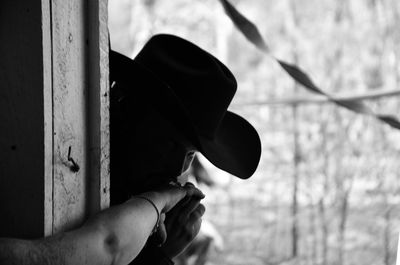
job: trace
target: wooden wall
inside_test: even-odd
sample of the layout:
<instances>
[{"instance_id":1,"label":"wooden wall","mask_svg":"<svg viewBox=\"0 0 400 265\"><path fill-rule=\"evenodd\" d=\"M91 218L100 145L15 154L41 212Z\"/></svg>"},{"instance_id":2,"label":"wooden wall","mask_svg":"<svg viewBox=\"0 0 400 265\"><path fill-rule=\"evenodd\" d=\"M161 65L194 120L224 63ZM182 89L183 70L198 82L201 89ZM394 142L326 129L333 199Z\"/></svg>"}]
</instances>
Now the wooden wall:
<instances>
[{"instance_id":1,"label":"wooden wall","mask_svg":"<svg viewBox=\"0 0 400 265\"><path fill-rule=\"evenodd\" d=\"M2 0L0 7L0 193L0 236L37 237L77 226L90 214L108 206L109 181L108 162L109 143L108 136L108 64L107 1L59 0L38 0L26 1Z\"/></svg>"},{"instance_id":2,"label":"wooden wall","mask_svg":"<svg viewBox=\"0 0 400 265\"><path fill-rule=\"evenodd\" d=\"M2 0L0 6L0 165L0 223L1 235L30 236L37 236L44 233L43 219L45 215L45 201L51 194L45 192L44 186L50 178L50 171L46 170L51 157L45 152L50 151L47 141L51 141L51 120L48 115L48 104L51 100L51 78L49 70L50 56L50 50L43 48L43 43L49 40L49 28L42 28L42 12L46 7L37 1L24 1ZM18 229L13 229L18 222ZM49 26L46 22L43 26Z\"/></svg>"}]
</instances>

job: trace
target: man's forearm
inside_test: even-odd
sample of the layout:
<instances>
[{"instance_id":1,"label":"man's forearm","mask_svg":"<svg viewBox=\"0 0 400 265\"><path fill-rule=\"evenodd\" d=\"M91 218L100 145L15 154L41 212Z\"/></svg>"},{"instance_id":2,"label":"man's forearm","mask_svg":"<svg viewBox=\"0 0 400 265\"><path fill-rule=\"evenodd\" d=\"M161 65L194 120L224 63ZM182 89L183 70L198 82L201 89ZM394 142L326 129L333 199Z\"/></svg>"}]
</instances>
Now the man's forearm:
<instances>
[{"instance_id":1,"label":"man's forearm","mask_svg":"<svg viewBox=\"0 0 400 265\"><path fill-rule=\"evenodd\" d=\"M161 212L163 205L162 201L150 195L147 196L155 203L158 210L156 211L148 201L138 198L134 198L120 205L113 207L109 210L99 214L94 222L102 228L106 237L105 242L107 249L114 256L119 258L113 262L116 264L126 264L138 255L141 250L144 246L148 238L156 224L158 216L157 215L157 211Z\"/></svg>"},{"instance_id":2,"label":"man's forearm","mask_svg":"<svg viewBox=\"0 0 400 265\"><path fill-rule=\"evenodd\" d=\"M127 264L134 259L143 247L155 224L157 219L157 215L155 209L144 200L140 199L133 199L121 205L116 206L99 213L80 228L64 233L57 234L49 237L37 240L25 240L6 238L0 239L0 265L34 265L38 264L42 265L53 264L61 265L94 264L98 265L121 264ZM163 207L162 203L156 202L160 209Z\"/></svg>"},{"instance_id":3,"label":"man's forearm","mask_svg":"<svg viewBox=\"0 0 400 265\"><path fill-rule=\"evenodd\" d=\"M63 265L65 264L58 255L58 251L51 251L43 242L35 241L24 240L3 238L4 239L0 239L0 264L5 265L37 265L58 264Z\"/></svg>"}]
</instances>

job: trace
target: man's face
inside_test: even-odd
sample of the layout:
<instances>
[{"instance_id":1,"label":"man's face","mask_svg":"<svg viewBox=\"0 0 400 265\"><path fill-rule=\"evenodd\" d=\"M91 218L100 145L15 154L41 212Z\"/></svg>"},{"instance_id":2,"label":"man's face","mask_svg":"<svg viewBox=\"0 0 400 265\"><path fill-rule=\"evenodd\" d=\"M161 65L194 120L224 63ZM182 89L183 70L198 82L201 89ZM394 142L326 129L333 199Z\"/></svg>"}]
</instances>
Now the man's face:
<instances>
[{"instance_id":1,"label":"man's face","mask_svg":"<svg viewBox=\"0 0 400 265\"><path fill-rule=\"evenodd\" d=\"M151 190L161 185L178 181L182 183L187 181L187 173L195 155L196 149L185 136L178 131L175 127L156 112L148 112L145 117L132 127L130 146L131 151L127 150L129 158L131 162L130 168L131 176L135 190L138 188L143 191Z\"/></svg>"}]
</instances>

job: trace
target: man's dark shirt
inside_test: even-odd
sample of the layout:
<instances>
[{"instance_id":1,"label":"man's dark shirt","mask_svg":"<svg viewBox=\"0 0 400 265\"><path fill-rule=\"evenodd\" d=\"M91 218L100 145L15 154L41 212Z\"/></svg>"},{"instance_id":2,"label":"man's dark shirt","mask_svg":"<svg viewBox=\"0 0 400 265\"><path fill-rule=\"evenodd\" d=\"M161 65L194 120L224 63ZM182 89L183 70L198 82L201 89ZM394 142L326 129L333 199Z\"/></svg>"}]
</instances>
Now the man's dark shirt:
<instances>
[{"instance_id":1,"label":"man's dark shirt","mask_svg":"<svg viewBox=\"0 0 400 265\"><path fill-rule=\"evenodd\" d=\"M123 179L126 174L123 169L129 161L124 161L125 157L121 154L115 153L120 149L115 147L121 139L120 135L116 131L120 130L119 125L123 118L119 104L119 100L124 96L116 84L114 87L110 89L110 153L110 187L111 185L110 197L111 205L119 204L129 199L127 196L128 192L126 191L127 185ZM129 264L134 265L172 265L174 264L159 247L150 242L152 240L149 240L144 248L134 260ZM110 69L110 84L114 83L113 82L112 69Z\"/></svg>"}]
</instances>

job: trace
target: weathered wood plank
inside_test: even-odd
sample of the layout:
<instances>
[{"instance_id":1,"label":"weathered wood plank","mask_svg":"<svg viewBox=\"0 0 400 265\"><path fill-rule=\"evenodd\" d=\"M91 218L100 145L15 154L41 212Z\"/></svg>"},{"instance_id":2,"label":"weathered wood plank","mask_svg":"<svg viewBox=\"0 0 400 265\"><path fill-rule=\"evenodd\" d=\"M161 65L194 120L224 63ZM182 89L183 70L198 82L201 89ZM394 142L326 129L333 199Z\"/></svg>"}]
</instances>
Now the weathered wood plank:
<instances>
[{"instance_id":1,"label":"weathered wood plank","mask_svg":"<svg viewBox=\"0 0 400 265\"><path fill-rule=\"evenodd\" d=\"M89 13L88 33L89 41L88 45L89 51L89 102L88 107L89 119L89 147L90 163L89 167L90 187L90 211L94 213L109 206L109 108L109 99L108 58L109 43L107 21L108 21L107 10L107 1L89 1L88 9Z\"/></svg>"},{"instance_id":2,"label":"weathered wood plank","mask_svg":"<svg viewBox=\"0 0 400 265\"><path fill-rule=\"evenodd\" d=\"M51 27L51 17L50 0L42 0L42 29L43 71L43 112L44 122L43 126L44 132L44 207L44 235L47 236L52 234L53 222L53 104L52 81L52 50Z\"/></svg>"},{"instance_id":3,"label":"weathered wood plank","mask_svg":"<svg viewBox=\"0 0 400 265\"><path fill-rule=\"evenodd\" d=\"M87 213L87 205L86 201L87 191L87 116L86 99L88 78L86 70L87 58L85 47L86 47L85 29L86 18L84 1L78 0L52 0L52 26L53 56L53 113L54 135L54 158L53 223L53 233L75 227L81 223ZM79 170L74 169L72 159L79 165ZM70 162L68 156L69 147L71 150Z\"/></svg>"},{"instance_id":4,"label":"weathered wood plank","mask_svg":"<svg viewBox=\"0 0 400 265\"><path fill-rule=\"evenodd\" d=\"M88 215L108 206L109 200L109 96L108 61L107 1L53 0L52 5L53 62L54 144L54 187L53 210L53 232L72 228L80 224ZM74 170L72 160L68 161L68 151L71 147L71 157L79 166L79 171Z\"/></svg>"},{"instance_id":5,"label":"weathered wood plank","mask_svg":"<svg viewBox=\"0 0 400 265\"><path fill-rule=\"evenodd\" d=\"M109 207L110 197L110 121L110 103L109 92L110 88L109 79L109 43L108 20L108 0L99 1L99 17L100 22L99 27L99 34L100 36L99 40L100 58L100 82L101 86L100 93L101 97L100 102L100 115L101 119L100 128L101 139L100 146L101 151L100 154L101 169L100 176L100 208L104 209Z\"/></svg>"}]
</instances>

